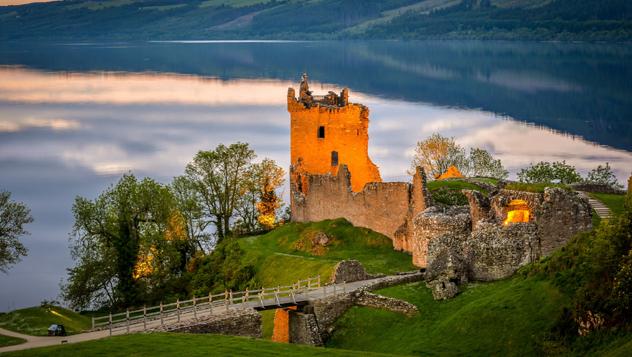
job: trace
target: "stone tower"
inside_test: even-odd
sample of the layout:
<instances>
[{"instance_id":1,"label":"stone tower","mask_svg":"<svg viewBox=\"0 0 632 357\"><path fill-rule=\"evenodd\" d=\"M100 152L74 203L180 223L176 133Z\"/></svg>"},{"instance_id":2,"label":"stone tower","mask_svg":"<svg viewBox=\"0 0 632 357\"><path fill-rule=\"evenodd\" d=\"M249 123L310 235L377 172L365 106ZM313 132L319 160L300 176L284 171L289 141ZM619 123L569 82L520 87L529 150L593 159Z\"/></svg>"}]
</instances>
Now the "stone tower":
<instances>
[{"instance_id":1,"label":"stone tower","mask_svg":"<svg viewBox=\"0 0 632 357\"><path fill-rule=\"evenodd\" d=\"M380 174L377 167L368 156L368 136L369 114L368 108L360 104L348 103L349 91L345 87L339 95L331 91L324 95L313 95L309 88L307 75L303 74L298 99L293 88L288 89L287 102L291 123L291 173L290 182L292 189L299 192L306 193L309 189L306 175L319 175L328 174L337 175L339 167L343 164L347 166L351 176L351 187L354 192L360 192L367 182L381 182Z\"/></svg>"}]
</instances>

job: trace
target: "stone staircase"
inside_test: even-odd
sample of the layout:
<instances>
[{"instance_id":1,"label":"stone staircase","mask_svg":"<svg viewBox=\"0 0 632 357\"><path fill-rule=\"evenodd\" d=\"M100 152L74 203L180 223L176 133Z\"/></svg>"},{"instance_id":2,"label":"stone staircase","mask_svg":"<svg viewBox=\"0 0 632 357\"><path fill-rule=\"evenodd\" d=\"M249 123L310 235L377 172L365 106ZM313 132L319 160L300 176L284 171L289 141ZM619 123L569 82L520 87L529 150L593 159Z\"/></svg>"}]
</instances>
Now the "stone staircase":
<instances>
[{"instance_id":1,"label":"stone staircase","mask_svg":"<svg viewBox=\"0 0 632 357\"><path fill-rule=\"evenodd\" d=\"M604 205L601 201L598 200L593 198L584 192L579 193L584 196L588 201L591 206L595 211L600 218L603 219L608 219L612 217L612 213L608 207Z\"/></svg>"}]
</instances>

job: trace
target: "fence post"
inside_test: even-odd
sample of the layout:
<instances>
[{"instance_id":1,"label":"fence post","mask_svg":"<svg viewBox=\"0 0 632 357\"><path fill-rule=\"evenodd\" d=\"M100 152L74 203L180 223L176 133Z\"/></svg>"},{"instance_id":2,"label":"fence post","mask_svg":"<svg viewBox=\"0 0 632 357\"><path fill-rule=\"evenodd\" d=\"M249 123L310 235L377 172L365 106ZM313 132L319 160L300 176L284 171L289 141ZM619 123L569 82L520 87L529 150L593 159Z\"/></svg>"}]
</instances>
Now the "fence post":
<instances>
[{"instance_id":1,"label":"fence post","mask_svg":"<svg viewBox=\"0 0 632 357\"><path fill-rule=\"evenodd\" d=\"M228 291L226 289L225 291L225 295L224 293L225 298L224 299L224 303L226 311L230 310L229 309L228 295Z\"/></svg>"},{"instance_id":2,"label":"fence post","mask_svg":"<svg viewBox=\"0 0 632 357\"><path fill-rule=\"evenodd\" d=\"M129 335L130 329L130 322L129 313L129 309L130 308L126 309L126 333L128 333Z\"/></svg>"},{"instance_id":3,"label":"fence post","mask_svg":"<svg viewBox=\"0 0 632 357\"><path fill-rule=\"evenodd\" d=\"M91 320L92 320L92 329L94 329L95 325L95 320L94 315Z\"/></svg>"},{"instance_id":4,"label":"fence post","mask_svg":"<svg viewBox=\"0 0 632 357\"><path fill-rule=\"evenodd\" d=\"M233 300L233 295L232 288L229 292L229 305L232 305L234 303Z\"/></svg>"},{"instance_id":5,"label":"fence post","mask_svg":"<svg viewBox=\"0 0 632 357\"><path fill-rule=\"evenodd\" d=\"M320 287L321 281L320 275L317 275L317 286Z\"/></svg>"},{"instance_id":6,"label":"fence post","mask_svg":"<svg viewBox=\"0 0 632 357\"><path fill-rule=\"evenodd\" d=\"M248 302L249 298L249 292L248 288L246 288L245 293L245 294L242 298L242 306L244 302L244 298L245 298L245 302Z\"/></svg>"},{"instance_id":7,"label":"fence post","mask_svg":"<svg viewBox=\"0 0 632 357\"><path fill-rule=\"evenodd\" d=\"M180 305L179 298L177 298L176 306L177 314L177 321L180 322Z\"/></svg>"},{"instance_id":8,"label":"fence post","mask_svg":"<svg viewBox=\"0 0 632 357\"><path fill-rule=\"evenodd\" d=\"M308 285L307 287L309 291L310 288L311 290L311 279L308 278L308 282L307 280Z\"/></svg>"},{"instance_id":9,"label":"fence post","mask_svg":"<svg viewBox=\"0 0 632 357\"><path fill-rule=\"evenodd\" d=\"M293 303L296 304L295 294L294 291L295 291L294 286L290 292Z\"/></svg>"},{"instance_id":10,"label":"fence post","mask_svg":"<svg viewBox=\"0 0 632 357\"><path fill-rule=\"evenodd\" d=\"M278 295L279 289L279 287L277 287L277 288L274 292L275 299L278 306L281 306Z\"/></svg>"},{"instance_id":11,"label":"fence post","mask_svg":"<svg viewBox=\"0 0 632 357\"><path fill-rule=\"evenodd\" d=\"M109 335L112 336L112 315L110 311L109 316Z\"/></svg>"},{"instance_id":12,"label":"fence post","mask_svg":"<svg viewBox=\"0 0 632 357\"><path fill-rule=\"evenodd\" d=\"M264 305L263 299L265 292L265 288L262 287L260 293L259 292L259 297L262 309L263 308L265 308L265 303Z\"/></svg>"},{"instance_id":13,"label":"fence post","mask_svg":"<svg viewBox=\"0 0 632 357\"><path fill-rule=\"evenodd\" d=\"M147 327L146 322L147 322L146 317L146 305L144 305L143 310L143 323L144 329L142 330L146 331Z\"/></svg>"},{"instance_id":14,"label":"fence post","mask_svg":"<svg viewBox=\"0 0 632 357\"><path fill-rule=\"evenodd\" d=\"M163 313L163 304L161 300L160 305L160 318L161 326L164 326Z\"/></svg>"},{"instance_id":15,"label":"fence post","mask_svg":"<svg viewBox=\"0 0 632 357\"><path fill-rule=\"evenodd\" d=\"M194 294L193 296L193 306L194 318L197 319L197 313L196 302L196 298Z\"/></svg>"}]
</instances>

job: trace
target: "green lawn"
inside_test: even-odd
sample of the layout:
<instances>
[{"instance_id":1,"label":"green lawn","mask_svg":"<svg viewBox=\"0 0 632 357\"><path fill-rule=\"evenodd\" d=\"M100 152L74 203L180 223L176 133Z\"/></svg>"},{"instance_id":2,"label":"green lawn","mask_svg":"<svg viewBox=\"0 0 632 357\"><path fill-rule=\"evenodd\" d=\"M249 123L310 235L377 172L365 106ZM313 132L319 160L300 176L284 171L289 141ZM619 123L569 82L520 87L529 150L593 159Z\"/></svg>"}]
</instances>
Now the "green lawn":
<instances>
[{"instance_id":1,"label":"green lawn","mask_svg":"<svg viewBox=\"0 0 632 357\"><path fill-rule=\"evenodd\" d=\"M434 201L440 203L448 205L467 205L468 202L466 196L460 191L465 189L470 190L476 190L481 192L486 195L488 193L485 188L470 182L457 179L447 179L445 180L437 180L428 182L427 187L431 194Z\"/></svg>"},{"instance_id":2,"label":"green lawn","mask_svg":"<svg viewBox=\"0 0 632 357\"><path fill-rule=\"evenodd\" d=\"M0 315L0 327L10 330L26 334L40 336L47 335L47 328L53 323L63 324L68 334L77 333L87 329L91 328L91 320L90 318L60 307L52 307L48 308L40 307L33 307L12 311L12 312Z\"/></svg>"},{"instance_id":3,"label":"green lawn","mask_svg":"<svg viewBox=\"0 0 632 357\"><path fill-rule=\"evenodd\" d=\"M440 302L432 299L431 293L424 283L416 283L384 289L377 293L406 300L417 305L421 314L408 318L396 313L364 307L354 307L339 320L332 338L328 343L328 347L401 354L432 355L537 355L539 340L550 330L566 303L565 297L547 281L517 277L509 280L471 285L454 299Z\"/></svg>"},{"instance_id":4,"label":"green lawn","mask_svg":"<svg viewBox=\"0 0 632 357\"><path fill-rule=\"evenodd\" d=\"M20 344L26 342L26 341L20 338L11 337L3 335L0 335L0 347L2 347Z\"/></svg>"},{"instance_id":5,"label":"green lawn","mask_svg":"<svg viewBox=\"0 0 632 357\"><path fill-rule=\"evenodd\" d=\"M302 345L283 344L249 338L204 334L177 334L157 333L155 334L138 334L119 336L94 341L7 353L6 356L65 356L72 357L95 356L122 357L133 356L137 357L144 356L238 356L276 356L280 355L293 356L379 356L380 354L311 347Z\"/></svg>"},{"instance_id":6,"label":"green lawn","mask_svg":"<svg viewBox=\"0 0 632 357\"><path fill-rule=\"evenodd\" d=\"M624 206L626 195L615 194L593 193L588 193L591 197L600 201L604 204L611 210L613 214L621 214L624 210Z\"/></svg>"},{"instance_id":7,"label":"green lawn","mask_svg":"<svg viewBox=\"0 0 632 357\"><path fill-rule=\"evenodd\" d=\"M308 277L312 277L320 274L323 283L331 277L334 265L343 259L355 259L361 262L370 273L391 273L414 270L411 255L393 250L392 242L388 237L364 228L355 227L344 219L338 219L312 223L290 223L278 228L273 231L261 236L241 238L237 241L245 252L244 263L254 265L257 272L257 280L265 287L288 284ZM319 232L324 232L330 239L329 244L324 247L312 245L311 238Z\"/></svg>"}]
</instances>

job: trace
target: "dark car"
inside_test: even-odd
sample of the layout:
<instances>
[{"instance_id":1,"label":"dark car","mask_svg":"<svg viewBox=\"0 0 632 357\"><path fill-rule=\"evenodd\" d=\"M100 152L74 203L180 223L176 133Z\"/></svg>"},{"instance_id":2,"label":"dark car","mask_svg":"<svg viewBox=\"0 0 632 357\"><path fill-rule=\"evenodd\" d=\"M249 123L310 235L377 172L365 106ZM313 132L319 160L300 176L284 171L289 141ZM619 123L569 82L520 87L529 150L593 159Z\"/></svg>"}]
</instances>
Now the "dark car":
<instances>
[{"instance_id":1,"label":"dark car","mask_svg":"<svg viewBox=\"0 0 632 357\"><path fill-rule=\"evenodd\" d=\"M52 324L48 329L48 336L67 336L66 331L64 326L60 324Z\"/></svg>"}]
</instances>

